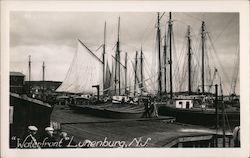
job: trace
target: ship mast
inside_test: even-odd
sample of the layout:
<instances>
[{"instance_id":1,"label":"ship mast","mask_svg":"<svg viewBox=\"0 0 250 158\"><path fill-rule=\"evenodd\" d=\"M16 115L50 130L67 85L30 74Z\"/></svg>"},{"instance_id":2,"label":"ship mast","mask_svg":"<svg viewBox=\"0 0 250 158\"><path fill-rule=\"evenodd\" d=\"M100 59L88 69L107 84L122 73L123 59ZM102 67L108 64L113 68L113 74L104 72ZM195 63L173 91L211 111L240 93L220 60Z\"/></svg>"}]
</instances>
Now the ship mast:
<instances>
[{"instance_id":1,"label":"ship mast","mask_svg":"<svg viewBox=\"0 0 250 158\"><path fill-rule=\"evenodd\" d=\"M42 71L43 72L42 79L43 87L42 90L44 96L45 86L45 64L43 60Z\"/></svg>"},{"instance_id":2,"label":"ship mast","mask_svg":"<svg viewBox=\"0 0 250 158\"><path fill-rule=\"evenodd\" d=\"M117 82L117 77L116 74L118 69L118 94L120 95L121 84L120 81L120 63L119 65L120 59L120 38L119 40L120 36L119 38L120 34L119 36L120 28L120 16L118 19L118 38L116 46L117 46L116 53L116 62L115 66L116 64L115 77L115 82ZM115 85L115 94L116 92L116 83Z\"/></svg>"},{"instance_id":3,"label":"ship mast","mask_svg":"<svg viewBox=\"0 0 250 158\"><path fill-rule=\"evenodd\" d=\"M143 76L143 55L142 46L141 48L141 61L140 59L141 63L141 87L140 85L141 89L141 96L143 93L143 79L144 81Z\"/></svg>"},{"instance_id":4,"label":"ship mast","mask_svg":"<svg viewBox=\"0 0 250 158\"><path fill-rule=\"evenodd\" d=\"M103 52L103 96L105 94L104 89L105 91L105 53L106 49L105 51L106 47L106 22L105 20L104 29L104 37Z\"/></svg>"},{"instance_id":5,"label":"ship mast","mask_svg":"<svg viewBox=\"0 0 250 158\"><path fill-rule=\"evenodd\" d=\"M166 29L165 27L164 41L163 51L163 55L164 69L164 74L163 72L164 78L164 85L163 83L164 87L164 91L165 95L167 91L167 85L166 87L167 81L166 74L167 70L166 72L167 58L167 54L166 56L167 52L167 41L166 37L167 39L166 34Z\"/></svg>"},{"instance_id":6,"label":"ship mast","mask_svg":"<svg viewBox=\"0 0 250 158\"><path fill-rule=\"evenodd\" d=\"M205 42L205 23L206 22L202 21L202 30L201 34L202 46L202 74L201 72L202 76L201 75L202 78L202 91L203 95L205 91L204 88L204 56Z\"/></svg>"},{"instance_id":7,"label":"ship mast","mask_svg":"<svg viewBox=\"0 0 250 158\"><path fill-rule=\"evenodd\" d=\"M124 66L125 72L125 95L127 95L127 51L125 54L125 68Z\"/></svg>"},{"instance_id":8,"label":"ship mast","mask_svg":"<svg viewBox=\"0 0 250 158\"><path fill-rule=\"evenodd\" d=\"M161 83L162 79L161 64L161 52L160 50L161 44L160 40L161 42L160 27L160 20L159 13L158 11L157 22L157 32L158 48L158 59L159 63L158 61L159 66L159 70L158 81L158 94L161 95L162 89L162 81Z\"/></svg>"},{"instance_id":9,"label":"ship mast","mask_svg":"<svg viewBox=\"0 0 250 158\"><path fill-rule=\"evenodd\" d=\"M29 54L29 60L28 65L29 73L28 71L29 75L28 73L29 79L30 82L31 80L31 56Z\"/></svg>"},{"instance_id":10,"label":"ship mast","mask_svg":"<svg viewBox=\"0 0 250 158\"><path fill-rule=\"evenodd\" d=\"M188 42L188 93L191 94L192 93L191 78L192 74L191 73L191 45L190 30L190 24L188 27L188 36L187 34Z\"/></svg>"},{"instance_id":11,"label":"ship mast","mask_svg":"<svg viewBox=\"0 0 250 158\"><path fill-rule=\"evenodd\" d=\"M169 49L170 57L169 61L170 67L170 98L171 100L173 96L172 81L172 22L171 11L169 14L169 24L168 22L169 30Z\"/></svg>"},{"instance_id":12,"label":"ship mast","mask_svg":"<svg viewBox=\"0 0 250 158\"><path fill-rule=\"evenodd\" d=\"M135 72L134 85L134 97L136 94L136 87L137 81L136 83L137 77L137 63L138 53L136 50L135 64Z\"/></svg>"}]
</instances>

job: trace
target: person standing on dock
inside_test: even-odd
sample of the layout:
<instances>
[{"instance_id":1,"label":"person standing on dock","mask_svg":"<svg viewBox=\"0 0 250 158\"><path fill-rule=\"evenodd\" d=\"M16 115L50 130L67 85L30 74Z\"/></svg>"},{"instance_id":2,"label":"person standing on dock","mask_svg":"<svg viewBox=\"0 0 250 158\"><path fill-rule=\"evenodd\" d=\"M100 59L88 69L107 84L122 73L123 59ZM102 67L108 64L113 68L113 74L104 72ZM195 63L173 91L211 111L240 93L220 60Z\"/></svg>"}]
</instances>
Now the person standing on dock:
<instances>
[{"instance_id":1,"label":"person standing on dock","mask_svg":"<svg viewBox=\"0 0 250 158\"><path fill-rule=\"evenodd\" d=\"M155 97L154 99L153 97L152 101L153 109L154 109L153 114L153 116L158 118L159 117L158 113L158 109L156 104L157 104Z\"/></svg>"},{"instance_id":2,"label":"person standing on dock","mask_svg":"<svg viewBox=\"0 0 250 158\"><path fill-rule=\"evenodd\" d=\"M236 126L233 131L233 137L234 143L234 147L240 147L240 126Z\"/></svg>"},{"instance_id":3,"label":"person standing on dock","mask_svg":"<svg viewBox=\"0 0 250 158\"><path fill-rule=\"evenodd\" d=\"M144 102L144 112L143 117L148 118L150 117L150 109L148 99L145 99Z\"/></svg>"}]
</instances>

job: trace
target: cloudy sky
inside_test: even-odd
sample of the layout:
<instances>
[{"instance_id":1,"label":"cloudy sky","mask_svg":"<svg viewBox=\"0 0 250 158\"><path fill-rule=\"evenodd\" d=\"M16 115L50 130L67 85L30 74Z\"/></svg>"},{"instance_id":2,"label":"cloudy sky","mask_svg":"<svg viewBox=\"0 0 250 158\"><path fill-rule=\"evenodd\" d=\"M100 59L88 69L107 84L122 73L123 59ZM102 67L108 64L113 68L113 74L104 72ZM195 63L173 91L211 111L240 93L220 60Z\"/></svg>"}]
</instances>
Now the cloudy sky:
<instances>
[{"instance_id":1,"label":"cloudy sky","mask_svg":"<svg viewBox=\"0 0 250 158\"><path fill-rule=\"evenodd\" d=\"M128 13L118 12L111 13L105 12L24 12L10 12L10 70L23 72L26 76L28 73L28 56L31 55L32 65L32 80L41 80L42 76L42 62L45 61L46 69L46 80L63 81L66 75L76 50L78 38L82 40L91 50L95 50L103 44L103 36L104 22L107 21L107 46L112 52L117 39L117 23L119 15L121 19L121 29L120 33L121 49L122 52L128 52L129 58L133 60L135 51L142 47L150 67L152 54L155 50L155 29L157 14L153 12L132 12ZM172 13L173 24L176 52L178 59L178 54L182 51L185 40L185 36L187 29L187 25L191 25L191 30L193 45L200 40L200 33L201 21L205 20L207 30L213 40L217 55L216 61L220 61L221 69L226 73L221 73L222 79L229 91L233 75L235 58L239 44L239 15L236 13ZM168 19L168 13L165 13L161 20L161 26L163 33ZM237 84L236 92L239 92Z\"/></svg>"}]
</instances>

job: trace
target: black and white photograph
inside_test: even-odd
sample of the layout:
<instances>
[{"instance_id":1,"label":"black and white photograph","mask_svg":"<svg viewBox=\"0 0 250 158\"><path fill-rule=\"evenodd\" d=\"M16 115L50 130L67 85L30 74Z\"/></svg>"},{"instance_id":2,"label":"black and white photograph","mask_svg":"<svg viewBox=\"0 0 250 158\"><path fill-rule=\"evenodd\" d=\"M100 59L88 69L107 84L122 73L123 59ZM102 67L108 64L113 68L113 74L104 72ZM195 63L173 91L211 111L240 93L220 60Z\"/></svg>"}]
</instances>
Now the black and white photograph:
<instances>
[{"instance_id":1,"label":"black and white photograph","mask_svg":"<svg viewBox=\"0 0 250 158\"><path fill-rule=\"evenodd\" d=\"M149 149L188 148L194 150L207 148L214 149L242 149L242 137L241 132L242 119L246 114L242 113L242 107L250 104L242 104L242 92L241 79L244 71L241 71L242 54L250 52L241 52L241 15L239 11L176 11L162 8L158 10L133 11L129 10L92 11L80 10L65 11L41 10L9 10L8 21L9 48L5 55L8 55L8 87L9 105L5 107L9 110L8 119L8 149L18 150L33 149L30 151L53 149L89 150L94 149Z\"/></svg>"}]
</instances>

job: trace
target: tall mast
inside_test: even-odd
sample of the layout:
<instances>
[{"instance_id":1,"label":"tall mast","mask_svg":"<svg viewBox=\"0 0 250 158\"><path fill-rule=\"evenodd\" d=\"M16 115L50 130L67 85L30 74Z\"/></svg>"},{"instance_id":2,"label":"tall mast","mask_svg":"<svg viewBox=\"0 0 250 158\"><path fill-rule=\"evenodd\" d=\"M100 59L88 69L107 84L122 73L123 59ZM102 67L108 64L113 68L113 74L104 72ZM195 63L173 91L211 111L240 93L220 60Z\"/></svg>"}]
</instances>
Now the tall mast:
<instances>
[{"instance_id":1,"label":"tall mast","mask_svg":"<svg viewBox=\"0 0 250 158\"><path fill-rule=\"evenodd\" d=\"M136 91L137 77L137 63L138 53L136 50L135 64L135 72L134 85L134 97L136 95Z\"/></svg>"},{"instance_id":2,"label":"tall mast","mask_svg":"<svg viewBox=\"0 0 250 158\"><path fill-rule=\"evenodd\" d=\"M167 39L166 34L166 27L165 29L164 40L163 53L164 57L163 55L164 69L164 74L163 72L164 78L164 85L163 83L164 87L164 93L166 94L167 87L166 86L167 82L166 73L167 57L166 52L167 54L167 41L166 37Z\"/></svg>"},{"instance_id":3,"label":"tall mast","mask_svg":"<svg viewBox=\"0 0 250 158\"><path fill-rule=\"evenodd\" d=\"M105 51L106 47L106 22L105 20L104 29L104 36L103 51L103 93L104 95L105 86L104 88L105 82L105 53L106 49Z\"/></svg>"},{"instance_id":4,"label":"tall mast","mask_svg":"<svg viewBox=\"0 0 250 158\"><path fill-rule=\"evenodd\" d=\"M201 72L202 76L202 92L204 95L205 90L204 89L204 52L205 46L204 48L205 42L205 23L206 22L202 21L202 30L201 34L202 46L202 74Z\"/></svg>"},{"instance_id":5,"label":"tall mast","mask_svg":"<svg viewBox=\"0 0 250 158\"><path fill-rule=\"evenodd\" d=\"M172 100L173 95L172 82L172 22L171 11L169 14L169 48L170 58L169 62L170 66L170 97Z\"/></svg>"},{"instance_id":6,"label":"tall mast","mask_svg":"<svg viewBox=\"0 0 250 158\"><path fill-rule=\"evenodd\" d=\"M43 74L42 76L43 88L43 93L44 95L45 85L45 64L43 60L42 70Z\"/></svg>"},{"instance_id":7,"label":"tall mast","mask_svg":"<svg viewBox=\"0 0 250 158\"><path fill-rule=\"evenodd\" d=\"M141 63L141 87L140 85L141 89L141 96L143 92L143 79L144 81L143 74L143 55L142 46L141 48L141 59L140 57L141 61L140 59Z\"/></svg>"},{"instance_id":8,"label":"tall mast","mask_svg":"<svg viewBox=\"0 0 250 158\"><path fill-rule=\"evenodd\" d=\"M188 42L188 93L191 94L192 93L191 78L192 74L191 76L191 45L190 30L190 24L188 27L188 34L187 32L188 36L187 34Z\"/></svg>"},{"instance_id":9,"label":"tall mast","mask_svg":"<svg viewBox=\"0 0 250 158\"><path fill-rule=\"evenodd\" d=\"M125 54L125 93L127 96L127 51Z\"/></svg>"},{"instance_id":10,"label":"tall mast","mask_svg":"<svg viewBox=\"0 0 250 158\"><path fill-rule=\"evenodd\" d=\"M120 43L119 39L120 41L119 37L120 39L119 35L120 27L120 16L118 19L118 37L116 45L116 49L115 62L115 96L116 94L116 84L118 80L118 91L118 92L120 96L120 63L119 65L120 59L120 49L119 47ZM118 79L117 78L117 70L118 72Z\"/></svg>"},{"instance_id":11,"label":"tall mast","mask_svg":"<svg viewBox=\"0 0 250 158\"><path fill-rule=\"evenodd\" d=\"M160 40L161 42L160 27L160 20L159 13L158 11L157 24L157 32L158 48L158 59L159 63L158 61L159 66L159 70L158 81L158 91L159 95L161 95L162 89L162 84L161 80L162 80L161 63L161 53L160 49L161 45Z\"/></svg>"},{"instance_id":12,"label":"tall mast","mask_svg":"<svg viewBox=\"0 0 250 158\"><path fill-rule=\"evenodd\" d=\"M218 102L218 86L219 85L215 84L215 106L216 120L216 126L215 124L216 131L217 133L219 126L219 116L218 109L219 111ZM218 147L218 142L217 135L215 135L215 139L216 143L215 144L216 146L214 147Z\"/></svg>"},{"instance_id":13,"label":"tall mast","mask_svg":"<svg viewBox=\"0 0 250 158\"><path fill-rule=\"evenodd\" d=\"M29 72L28 77L29 75L29 81L31 81L31 56L29 54L29 60L28 64Z\"/></svg>"},{"instance_id":14,"label":"tall mast","mask_svg":"<svg viewBox=\"0 0 250 158\"><path fill-rule=\"evenodd\" d=\"M117 59L119 63L120 61L120 38L119 40L120 36L119 38L120 34L120 16L118 19L118 33L117 48ZM118 87L119 85L119 89L118 92L120 96L121 92L120 94L121 87L120 76L120 65L118 62L118 85L119 83Z\"/></svg>"}]
</instances>

